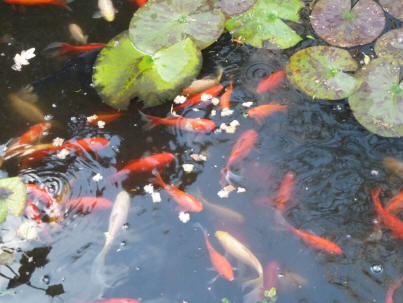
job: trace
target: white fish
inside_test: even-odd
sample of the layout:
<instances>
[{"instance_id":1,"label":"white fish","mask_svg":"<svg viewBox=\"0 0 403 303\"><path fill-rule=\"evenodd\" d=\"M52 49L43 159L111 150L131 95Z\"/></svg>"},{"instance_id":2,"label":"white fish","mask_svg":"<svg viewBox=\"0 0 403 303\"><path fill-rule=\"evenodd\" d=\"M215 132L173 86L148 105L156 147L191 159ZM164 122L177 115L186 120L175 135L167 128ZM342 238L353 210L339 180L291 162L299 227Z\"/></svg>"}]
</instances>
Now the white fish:
<instances>
[{"instance_id":1,"label":"white fish","mask_svg":"<svg viewBox=\"0 0 403 303\"><path fill-rule=\"evenodd\" d=\"M93 17L95 18L102 17L107 21L110 22L114 21L115 17L115 13L116 11L111 0L98 0L98 4L99 12L96 12Z\"/></svg>"},{"instance_id":2,"label":"white fish","mask_svg":"<svg viewBox=\"0 0 403 303\"><path fill-rule=\"evenodd\" d=\"M216 237L227 252L234 257L243 263L250 266L256 270L258 277L254 279L249 280L243 283L243 288L252 287L254 288L244 296L243 303L254 303L258 301L260 292L263 285L263 268L260 262L252 252L248 248L227 232L223 231L216 231L215 234Z\"/></svg>"},{"instance_id":3,"label":"white fish","mask_svg":"<svg viewBox=\"0 0 403 303\"><path fill-rule=\"evenodd\" d=\"M73 24L69 24L69 31L73 39L79 43L83 44L87 44L88 36L84 34L81 28L81 27L76 24L72 23Z\"/></svg>"},{"instance_id":4,"label":"white fish","mask_svg":"<svg viewBox=\"0 0 403 303\"><path fill-rule=\"evenodd\" d=\"M106 254L107 254L114 240L118 234L122 227L125 222L126 224L129 209L130 207L130 198L129 194L125 191L121 191L117 196L113 205L110 216L108 230L105 234L105 242L103 247L101 251L95 259L92 268L92 272L91 274L93 279L98 281L105 285L106 284L104 278L103 271L102 273Z\"/></svg>"}]
</instances>

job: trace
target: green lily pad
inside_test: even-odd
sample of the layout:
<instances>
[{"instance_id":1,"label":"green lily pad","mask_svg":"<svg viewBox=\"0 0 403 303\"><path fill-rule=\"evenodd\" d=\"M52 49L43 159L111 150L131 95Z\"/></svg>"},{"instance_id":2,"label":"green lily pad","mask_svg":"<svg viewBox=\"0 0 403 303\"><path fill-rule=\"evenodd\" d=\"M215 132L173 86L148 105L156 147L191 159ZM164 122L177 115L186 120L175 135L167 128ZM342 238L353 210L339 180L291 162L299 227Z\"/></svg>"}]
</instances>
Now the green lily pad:
<instances>
[{"instance_id":1,"label":"green lily pad","mask_svg":"<svg viewBox=\"0 0 403 303\"><path fill-rule=\"evenodd\" d=\"M357 75L362 79L362 84L360 88L356 93L349 97L349 103L354 115L360 124L370 131L381 136L390 137L399 137L403 136L403 82L399 83L400 79L400 67L397 63L384 58L378 58L371 61L368 65L363 67Z\"/></svg>"},{"instance_id":2,"label":"green lily pad","mask_svg":"<svg viewBox=\"0 0 403 303\"><path fill-rule=\"evenodd\" d=\"M322 46L314 46L300 50L291 57L287 67L287 75L291 82L307 94L316 98L334 100L342 99L348 97L358 89L359 83L352 75L345 73L345 71L351 72L357 70L358 67L356 62L351 56L348 51L334 47Z\"/></svg>"},{"instance_id":3,"label":"green lily pad","mask_svg":"<svg viewBox=\"0 0 403 303\"><path fill-rule=\"evenodd\" d=\"M385 25L385 17L382 9L374 0L359 0L352 9L351 6L351 0L319 0L315 5L310 17L312 26L316 33L329 44L342 47L349 47L366 44L375 40L382 32Z\"/></svg>"},{"instance_id":4,"label":"green lily pad","mask_svg":"<svg viewBox=\"0 0 403 303\"><path fill-rule=\"evenodd\" d=\"M137 86L137 94L144 102L146 107L158 106L167 100L172 100L175 96L179 94L182 89L190 84L193 79L197 76L200 70L202 59L201 54L191 39L187 38L165 49L162 49L153 56L145 56L138 66Z\"/></svg>"},{"instance_id":5,"label":"green lily pad","mask_svg":"<svg viewBox=\"0 0 403 303\"><path fill-rule=\"evenodd\" d=\"M394 17L402 21L403 21L403 1L395 0L380 0L379 2L385 10L387 12Z\"/></svg>"},{"instance_id":6,"label":"green lily pad","mask_svg":"<svg viewBox=\"0 0 403 303\"><path fill-rule=\"evenodd\" d=\"M12 214L17 216L21 215L26 205L26 186L19 177L8 178L0 179L0 224L7 217L8 212Z\"/></svg>"},{"instance_id":7,"label":"green lily pad","mask_svg":"<svg viewBox=\"0 0 403 303\"><path fill-rule=\"evenodd\" d=\"M165 101L171 99L176 95L194 79L200 71L201 63L201 54L192 41L188 38L158 52L153 56L145 55L134 48L128 36L128 32L126 31L111 40L102 50L98 56L95 65L95 71L93 77L93 81L96 89L105 103L117 109L127 109L132 98L138 96L144 101L145 107L149 107L159 105Z\"/></svg>"},{"instance_id":8,"label":"green lily pad","mask_svg":"<svg viewBox=\"0 0 403 303\"><path fill-rule=\"evenodd\" d=\"M291 47L295 45L303 39L282 20L286 20L296 22L300 22L298 12L304 5L301 0L257 0L256 4L250 9L240 15L227 20L225 24L226 29L231 32L232 36L237 39L258 48L279 48L283 49Z\"/></svg>"},{"instance_id":9,"label":"green lily pad","mask_svg":"<svg viewBox=\"0 0 403 303\"><path fill-rule=\"evenodd\" d=\"M139 50L149 55L153 55L159 50L170 46L188 37L192 39L198 48L202 49L208 46L217 40L223 31L225 18L220 9L210 7L209 0L154 0L139 8L135 13L130 23L129 30L129 36L135 47Z\"/></svg>"},{"instance_id":10,"label":"green lily pad","mask_svg":"<svg viewBox=\"0 0 403 303\"><path fill-rule=\"evenodd\" d=\"M235 16L240 14L244 12L250 8L255 4L256 0L219 0L219 5L222 10L226 15L231 16Z\"/></svg>"},{"instance_id":11,"label":"green lily pad","mask_svg":"<svg viewBox=\"0 0 403 303\"><path fill-rule=\"evenodd\" d=\"M131 99L135 97L136 93L135 85L137 72L137 66L144 55L135 49L128 37L128 32L126 30L112 39L101 51L98 56L94 66L93 82L98 93L104 102L114 108L124 110L129 106Z\"/></svg>"},{"instance_id":12,"label":"green lily pad","mask_svg":"<svg viewBox=\"0 0 403 303\"><path fill-rule=\"evenodd\" d=\"M403 28L399 28L390 31L381 36L377 41L375 47L375 51L378 57L383 57L387 58L391 60L396 60L401 65L403 65Z\"/></svg>"}]
</instances>

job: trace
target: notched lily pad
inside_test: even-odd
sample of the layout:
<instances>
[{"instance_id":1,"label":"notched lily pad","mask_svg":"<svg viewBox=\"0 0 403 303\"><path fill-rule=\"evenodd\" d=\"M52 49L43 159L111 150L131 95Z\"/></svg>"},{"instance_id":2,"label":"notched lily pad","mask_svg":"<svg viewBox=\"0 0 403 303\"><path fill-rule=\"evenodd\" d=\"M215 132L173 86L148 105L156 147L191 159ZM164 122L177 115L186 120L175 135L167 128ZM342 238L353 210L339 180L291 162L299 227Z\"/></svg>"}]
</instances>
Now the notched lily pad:
<instances>
[{"instance_id":1,"label":"notched lily pad","mask_svg":"<svg viewBox=\"0 0 403 303\"><path fill-rule=\"evenodd\" d=\"M389 59L393 61L395 60L401 65L403 65L403 28L399 28L390 31L381 36L377 41L375 47L375 51L378 57L384 57Z\"/></svg>"},{"instance_id":2,"label":"notched lily pad","mask_svg":"<svg viewBox=\"0 0 403 303\"><path fill-rule=\"evenodd\" d=\"M385 10L387 12L394 17L402 21L403 21L403 1L399 0L379 0L380 3Z\"/></svg>"},{"instance_id":3,"label":"notched lily pad","mask_svg":"<svg viewBox=\"0 0 403 303\"><path fill-rule=\"evenodd\" d=\"M357 75L362 79L362 84L360 88L356 93L349 97L349 103L355 117L365 128L372 132L385 137L399 137L403 136L403 82L399 83L400 79L400 67L397 63L384 58L378 58L371 61L369 65L363 67Z\"/></svg>"},{"instance_id":4,"label":"notched lily pad","mask_svg":"<svg viewBox=\"0 0 403 303\"><path fill-rule=\"evenodd\" d=\"M158 52L153 56L145 55L134 48L130 40L127 31L112 39L100 53L96 61L93 81L98 92L105 103L117 109L127 109L131 99L137 96L143 100L146 107L156 106L161 104L165 101L171 99L195 77L199 73L201 65L201 53L190 39L186 39Z\"/></svg>"},{"instance_id":5,"label":"notched lily pad","mask_svg":"<svg viewBox=\"0 0 403 303\"><path fill-rule=\"evenodd\" d=\"M20 177L13 177L9 178L0 179L0 224L6 218L8 213L18 216L20 216L25 208L26 204L26 186L22 181Z\"/></svg>"},{"instance_id":6,"label":"notched lily pad","mask_svg":"<svg viewBox=\"0 0 403 303\"><path fill-rule=\"evenodd\" d=\"M137 65L145 55L135 49L128 37L128 32L125 31L114 38L102 49L98 56L94 66L93 82L98 93L106 104L117 109L121 109L125 110L129 105L131 99L135 97L136 93L136 88L135 86Z\"/></svg>"},{"instance_id":7,"label":"notched lily pad","mask_svg":"<svg viewBox=\"0 0 403 303\"><path fill-rule=\"evenodd\" d=\"M334 47L322 46L314 46L302 50L296 53L291 57L287 67L287 75L291 82L309 95L315 98L334 100L342 99L351 95L354 91L358 89L359 83L352 75L345 73L355 71L358 67L356 62L351 56L348 51Z\"/></svg>"},{"instance_id":8,"label":"notched lily pad","mask_svg":"<svg viewBox=\"0 0 403 303\"><path fill-rule=\"evenodd\" d=\"M319 0L315 5L310 17L312 26L316 33L329 44L342 47L349 47L366 44L375 40L382 32L385 25L385 17L382 9L374 0L359 0L352 9L351 6L351 0Z\"/></svg>"},{"instance_id":9,"label":"notched lily pad","mask_svg":"<svg viewBox=\"0 0 403 303\"><path fill-rule=\"evenodd\" d=\"M279 48L283 49L291 47L295 45L303 39L282 20L300 22L298 12L304 5L301 0L257 0L256 4L250 9L240 15L227 20L225 24L226 29L231 32L232 36L237 39L258 48Z\"/></svg>"},{"instance_id":10,"label":"notched lily pad","mask_svg":"<svg viewBox=\"0 0 403 303\"><path fill-rule=\"evenodd\" d=\"M135 47L139 50L149 55L153 55L159 50L170 46L183 40L188 37L192 39L198 48L202 49L208 46L217 40L223 31L225 18L220 9L216 8L212 8L207 0L154 0L139 8L135 13L130 23L129 30L129 36Z\"/></svg>"},{"instance_id":11,"label":"notched lily pad","mask_svg":"<svg viewBox=\"0 0 403 303\"><path fill-rule=\"evenodd\" d=\"M256 0L219 0L219 5L224 13L229 16L235 16L240 14L244 12L250 8L255 4Z\"/></svg>"}]
</instances>

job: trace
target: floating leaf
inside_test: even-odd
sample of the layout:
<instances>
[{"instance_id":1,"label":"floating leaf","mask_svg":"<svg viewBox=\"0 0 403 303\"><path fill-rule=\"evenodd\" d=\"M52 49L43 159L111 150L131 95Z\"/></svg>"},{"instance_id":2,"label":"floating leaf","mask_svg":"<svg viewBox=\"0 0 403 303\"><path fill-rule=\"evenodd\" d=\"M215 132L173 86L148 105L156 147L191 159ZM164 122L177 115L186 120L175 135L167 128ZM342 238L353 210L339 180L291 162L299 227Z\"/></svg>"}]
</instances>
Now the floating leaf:
<instances>
[{"instance_id":1,"label":"floating leaf","mask_svg":"<svg viewBox=\"0 0 403 303\"><path fill-rule=\"evenodd\" d=\"M380 3L386 11L387 12L394 17L402 21L403 21L403 1L399 0L379 0Z\"/></svg>"},{"instance_id":2,"label":"floating leaf","mask_svg":"<svg viewBox=\"0 0 403 303\"><path fill-rule=\"evenodd\" d=\"M95 87L105 103L117 109L127 109L131 99L136 96L141 97L147 107L158 105L162 103L166 100L171 99L197 75L200 69L201 63L201 54L190 39L186 39L177 43L166 49L162 49L153 56L145 55L134 48L130 40L127 31L112 39L103 49L98 56L95 66L94 81Z\"/></svg>"},{"instance_id":3,"label":"floating leaf","mask_svg":"<svg viewBox=\"0 0 403 303\"><path fill-rule=\"evenodd\" d=\"M255 47L262 48L279 48L283 49L291 47L295 45L303 39L282 20L287 20L295 22L300 22L298 11L304 6L301 0L258 0L252 8L240 15L227 20L225 24L227 30L231 32L232 36Z\"/></svg>"},{"instance_id":4,"label":"floating leaf","mask_svg":"<svg viewBox=\"0 0 403 303\"><path fill-rule=\"evenodd\" d=\"M145 56L139 65L138 69L137 84L136 84L138 96L144 101L146 107L158 106L167 100L171 100L196 77L200 70L202 61L201 54L194 44L191 39L188 38L165 49L162 49L153 56Z\"/></svg>"},{"instance_id":5,"label":"floating leaf","mask_svg":"<svg viewBox=\"0 0 403 303\"><path fill-rule=\"evenodd\" d=\"M323 39L330 44L342 47L349 47L366 44L375 40L382 32L385 25L385 17L382 9L377 3L372 0L359 0L352 9L351 6L351 0L319 0L315 5L310 17L312 26L316 33Z\"/></svg>"},{"instance_id":6,"label":"floating leaf","mask_svg":"<svg viewBox=\"0 0 403 303\"><path fill-rule=\"evenodd\" d=\"M229 16L235 16L240 14L244 12L250 8L255 4L256 0L219 0L219 5L224 13Z\"/></svg>"},{"instance_id":7,"label":"floating leaf","mask_svg":"<svg viewBox=\"0 0 403 303\"><path fill-rule=\"evenodd\" d=\"M13 264L15 260L13 252L10 250L0 248L0 265L7 265L9 266Z\"/></svg>"},{"instance_id":8,"label":"floating leaf","mask_svg":"<svg viewBox=\"0 0 403 303\"><path fill-rule=\"evenodd\" d=\"M378 58L371 61L369 65L363 67L358 75L362 80L362 84L360 88L356 93L349 97L349 103L354 115L359 122L361 124L370 131L379 135L387 137L399 137L403 136L403 82L399 83L400 79L400 66L396 63L385 58Z\"/></svg>"},{"instance_id":9,"label":"floating leaf","mask_svg":"<svg viewBox=\"0 0 403 303\"><path fill-rule=\"evenodd\" d=\"M193 40L198 48L202 49L208 46L217 40L223 31L225 18L220 9L216 8L211 8L207 0L154 0L139 8L135 13L130 23L129 30L129 36L135 47L139 50L147 54L152 55L157 51L163 48L166 48L189 37Z\"/></svg>"},{"instance_id":10,"label":"floating leaf","mask_svg":"<svg viewBox=\"0 0 403 303\"><path fill-rule=\"evenodd\" d=\"M376 43L375 47L375 51L378 56L387 58L391 60L396 60L401 65L403 65L403 28L397 28L399 29L392 30L386 33L379 38Z\"/></svg>"},{"instance_id":11,"label":"floating leaf","mask_svg":"<svg viewBox=\"0 0 403 303\"><path fill-rule=\"evenodd\" d=\"M136 94L135 86L137 66L143 57L144 55L135 49L128 37L128 32L125 31L114 38L103 48L99 54L95 63L95 71L93 75L93 82L98 93L106 104L117 109L121 109L125 110L129 105L130 101Z\"/></svg>"},{"instance_id":12,"label":"floating leaf","mask_svg":"<svg viewBox=\"0 0 403 303\"><path fill-rule=\"evenodd\" d=\"M287 74L292 83L297 86L307 94L316 98L334 100L342 99L351 95L354 91L358 89L359 83L354 77L344 72L347 71L355 71L358 67L356 62L351 56L348 51L334 47L322 46L313 46L302 50L294 54L290 59L287 69Z\"/></svg>"},{"instance_id":13,"label":"floating leaf","mask_svg":"<svg viewBox=\"0 0 403 303\"><path fill-rule=\"evenodd\" d=\"M17 216L21 215L26 205L26 186L19 177L8 178L0 179L0 223L4 220L8 212L12 214Z\"/></svg>"}]
</instances>

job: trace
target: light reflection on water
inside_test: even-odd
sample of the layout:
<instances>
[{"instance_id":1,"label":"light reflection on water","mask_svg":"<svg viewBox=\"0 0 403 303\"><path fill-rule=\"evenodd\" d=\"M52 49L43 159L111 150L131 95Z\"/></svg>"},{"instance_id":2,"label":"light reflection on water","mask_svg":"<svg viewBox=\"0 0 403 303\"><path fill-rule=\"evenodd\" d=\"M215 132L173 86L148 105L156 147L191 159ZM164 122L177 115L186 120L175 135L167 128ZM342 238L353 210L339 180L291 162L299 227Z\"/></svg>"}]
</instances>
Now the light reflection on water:
<instances>
[{"instance_id":1,"label":"light reflection on water","mask_svg":"<svg viewBox=\"0 0 403 303\"><path fill-rule=\"evenodd\" d=\"M52 129L46 140L55 138L78 139L89 137L103 137L111 141L111 145L96 154L75 155L63 161L52 156L28 169L21 171L15 162L5 164L4 169L10 175L20 174L27 182L46 184L50 190L62 195L64 201L74 197L101 195L111 200L124 188L132 195L127 229L121 231L106 259L105 271L110 287L105 288L89 280L92 262L102 248L110 211L94 211L89 214L67 213L58 226L51 227L51 244L33 241L24 248L27 252L35 247L50 247L36 251L29 281L33 286L45 289L50 285L63 284L64 293L57 297L66 302L79 302L93 300L101 296L142 298L142 302L156 303L175 302L218 302L225 297L232 302L243 302L239 276L253 274L230 258L238 269L234 283L220 279L209 285L216 273L208 270L211 266L201 232L191 226L199 221L212 235L216 229L229 231L243 241L264 264L275 260L283 272L293 272L307 280L307 284L290 283L279 286L277 293L279 302L382 302L389 284L402 274L402 246L385 233L381 241L371 241L367 239L373 228L374 211L369 196L370 187L383 186L386 198L401 189L401 179L391 176L381 163L385 155L403 159L402 139L385 139L369 133L356 123L346 102L313 101L298 92L287 83L274 92L258 96L253 92L258 82L272 72L283 68L289 54L269 51L254 51L245 46L231 45L227 35L205 52L205 74L220 64L224 70L224 83L234 74L234 113L231 117L211 116L211 107L201 108L199 112L185 110L186 117L210 117L218 125L237 119L241 123L235 135L223 133L199 136L161 127L146 131L135 108L118 121L106 125L105 129L98 129L86 124L86 116L99 112L108 112L89 85L92 56L82 56L56 75L34 83L39 94L41 106L64 127ZM90 20L93 8L89 3L73 2L74 15L53 8L28 10L24 19L1 2L0 14L9 30L16 38L16 44L10 47L0 46L0 51L5 53L0 62L8 68L13 53L33 45L40 49L52 41L69 39L63 27L76 18L94 40L105 41L127 27L131 12L127 3L120 1L118 24ZM164 151L174 152L177 159L164 173L164 179L191 194L200 194L208 201L234 209L244 216L245 223L232 222L219 217L207 209L198 214L190 213L190 223L184 224L179 221L175 202L161 189L162 203L154 203L141 187L151 182L147 176L136 176L120 184L108 184L107 177L125 165L129 160ZM276 223L273 209L260 203L274 198L285 173L291 170L296 176L291 208L286 211L285 218L299 229L310 230L339 244L344 250L343 257L329 256L314 250ZM234 171L244 177L239 185L246 188L246 193L231 193L228 199L218 199L220 172L226 163L234 141L240 133L252 127L260 133L257 148L241 163L236 165ZM61 69L62 60L54 62L40 55L23 73L8 73L0 92L4 95L24 85ZM273 115L261 126L243 115L247 109L240 104L246 101L262 104L274 101L289 105L287 113ZM27 286L27 280L10 284L18 295L4 297L7 302L51 302L45 291ZM9 118L7 104L2 104L0 138L3 143L23 132L29 126ZM58 28L42 30L49 34L45 37L27 27L43 17ZM193 153L206 153L208 162L196 162L189 156ZM195 170L189 174L182 172L183 163L195 163ZM163 116L169 108L159 108L151 112ZM95 183L92 178L98 172L105 178ZM7 287L8 281L0 277L1 289ZM18 272L19 264L14 264L13 269ZM211 237L214 246L219 247L218 243ZM68 184L69 191L62 191Z\"/></svg>"}]
</instances>

